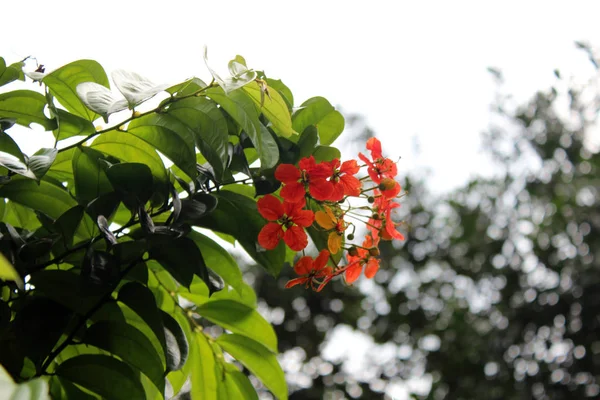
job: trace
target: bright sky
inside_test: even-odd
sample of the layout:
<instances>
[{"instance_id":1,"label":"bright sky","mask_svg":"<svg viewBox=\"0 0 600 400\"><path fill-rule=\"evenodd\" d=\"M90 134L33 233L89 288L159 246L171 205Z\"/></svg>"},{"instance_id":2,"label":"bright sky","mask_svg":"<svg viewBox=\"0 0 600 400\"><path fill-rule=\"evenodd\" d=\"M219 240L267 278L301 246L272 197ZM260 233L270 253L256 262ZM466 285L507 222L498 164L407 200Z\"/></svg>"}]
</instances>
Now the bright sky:
<instances>
[{"instance_id":1,"label":"bright sky","mask_svg":"<svg viewBox=\"0 0 600 400\"><path fill-rule=\"evenodd\" d=\"M590 68L583 54L574 49L573 40L588 40L593 43L600 35L600 3L579 1L563 2L545 1L461 2L433 1L345 1L307 0L299 2L275 1L123 1L107 0L100 2L30 0L25 4L7 1L1 6L3 15L0 54L10 63L32 54L50 71L76 59L91 58L100 62L109 73L118 68L133 70L158 83L178 81L194 75L208 79L208 73L202 60L202 46L208 45L211 64L219 71L226 71L226 62L236 54L244 55L250 68L263 69L269 77L280 78L294 91L297 105L311 96L322 95L344 110L362 114L381 139L389 156L401 157L400 170L421 173L430 168L432 174L428 180L433 190L442 191L464 183L471 174L492 171L480 154L480 133L488 126L489 106L495 88L485 67L494 66L503 70L507 83L507 90L524 99L553 81L552 69L578 73Z\"/></svg>"}]
</instances>

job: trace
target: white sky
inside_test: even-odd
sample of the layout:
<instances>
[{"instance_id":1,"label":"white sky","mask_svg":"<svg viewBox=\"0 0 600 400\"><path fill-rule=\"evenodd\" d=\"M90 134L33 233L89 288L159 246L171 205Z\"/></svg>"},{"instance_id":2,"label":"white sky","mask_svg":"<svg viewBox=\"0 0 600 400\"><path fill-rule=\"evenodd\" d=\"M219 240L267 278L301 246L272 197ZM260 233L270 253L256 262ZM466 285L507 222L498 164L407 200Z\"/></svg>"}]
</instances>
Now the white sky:
<instances>
[{"instance_id":1,"label":"white sky","mask_svg":"<svg viewBox=\"0 0 600 400\"><path fill-rule=\"evenodd\" d=\"M202 46L208 45L211 64L222 72L234 54L244 55L250 68L263 69L269 77L282 79L294 92L297 105L311 96L321 95L348 111L363 114L384 144L384 151L393 158L401 156L400 171L420 172L430 168L429 184L436 191L442 191L464 183L472 174L492 171L480 153L479 133L487 127L494 86L485 67L496 66L504 72L508 90L521 100L552 82L554 68L580 74L590 68L583 53L574 50L573 41L583 39L595 43L600 36L600 2L511 1L493 2L471 1L298 1L106 1L98 2L56 0L31 0L25 3L3 2L0 54L10 63L29 55L35 56L49 71L80 58L91 58L100 62L108 72L118 68L131 69L159 83L179 81L193 75L208 79L208 73L202 60ZM416 142L421 151L418 155L414 150Z\"/></svg>"}]
</instances>

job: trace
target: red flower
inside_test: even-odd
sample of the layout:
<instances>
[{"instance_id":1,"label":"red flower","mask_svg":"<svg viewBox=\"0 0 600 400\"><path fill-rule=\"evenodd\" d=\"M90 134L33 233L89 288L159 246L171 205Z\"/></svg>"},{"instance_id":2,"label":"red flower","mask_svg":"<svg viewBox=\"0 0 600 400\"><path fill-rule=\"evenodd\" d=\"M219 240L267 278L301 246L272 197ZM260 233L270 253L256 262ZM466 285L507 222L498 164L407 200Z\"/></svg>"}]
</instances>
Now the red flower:
<instances>
[{"instance_id":1,"label":"red flower","mask_svg":"<svg viewBox=\"0 0 600 400\"><path fill-rule=\"evenodd\" d=\"M373 209L374 212L372 218L370 219L368 228L371 232L374 238L380 238L384 240L390 240L394 239L403 240L406 238L401 233L396 230L396 225L391 216L392 210L400 206L400 205L383 196L376 197Z\"/></svg>"},{"instance_id":2,"label":"red flower","mask_svg":"<svg viewBox=\"0 0 600 400\"><path fill-rule=\"evenodd\" d=\"M384 158L382 154L381 145L380 141L375 138L370 138L367 142L366 147L371 153L372 160L369 160L366 156L359 152L359 158L368 165L368 173L372 180L377 184L381 183L382 179L387 178L394 178L397 174L397 167L395 162L388 158Z\"/></svg>"},{"instance_id":3,"label":"red flower","mask_svg":"<svg viewBox=\"0 0 600 400\"><path fill-rule=\"evenodd\" d=\"M306 233L302 227L307 227L313 224L314 218L314 213L309 210L303 210L306 201L294 203L285 202L282 204L274 195L266 195L257 202L258 211L264 218L271 222L267 223L261 230L258 236L258 241L260 245L266 249L270 250L274 249L282 238L291 250L298 251L304 249L308 243L308 239Z\"/></svg>"},{"instance_id":4,"label":"red flower","mask_svg":"<svg viewBox=\"0 0 600 400\"><path fill-rule=\"evenodd\" d=\"M366 266L364 273L368 279L374 277L379 268L379 260L375 257L380 254L377 248L378 239L376 239L371 236L366 236L362 248L355 247L355 255L348 255L348 265L345 269L345 276L347 284L351 284L357 280L363 270L363 266Z\"/></svg>"},{"instance_id":5,"label":"red flower","mask_svg":"<svg viewBox=\"0 0 600 400\"><path fill-rule=\"evenodd\" d=\"M349 196L359 196L361 192L361 181L353 175L357 174L360 168L355 160L348 160L340 164L339 159L335 159L329 163L332 173L330 181L333 186L333 192L328 200L333 201L339 201L343 199L344 195Z\"/></svg>"},{"instance_id":6,"label":"red flower","mask_svg":"<svg viewBox=\"0 0 600 400\"><path fill-rule=\"evenodd\" d=\"M275 171L275 178L285 184L280 193L285 200L291 202L296 202L300 201L304 198L307 191L315 199L321 201L325 201L329 199L333 190L333 184L326 179L332 175L331 167L326 163L322 163L316 164L314 157L310 156L309 158L303 158L299 163L299 167L289 164L280 164Z\"/></svg>"},{"instance_id":7,"label":"red flower","mask_svg":"<svg viewBox=\"0 0 600 400\"><path fill-rule=\"evenodd\" d=\"M290 280L285 286L285 288L290 288L299 284L305 284L306 289L310 285L313 290L319 291L330 281L333 276L333 269L327 266L330 254L327 250L322 250L314 261L310 256L301 257L294 266L294 272L302 277ZM314 287L316 283L319 287ZM322 277L323 281L319 281Z\"/></svg>"}]
</instances>

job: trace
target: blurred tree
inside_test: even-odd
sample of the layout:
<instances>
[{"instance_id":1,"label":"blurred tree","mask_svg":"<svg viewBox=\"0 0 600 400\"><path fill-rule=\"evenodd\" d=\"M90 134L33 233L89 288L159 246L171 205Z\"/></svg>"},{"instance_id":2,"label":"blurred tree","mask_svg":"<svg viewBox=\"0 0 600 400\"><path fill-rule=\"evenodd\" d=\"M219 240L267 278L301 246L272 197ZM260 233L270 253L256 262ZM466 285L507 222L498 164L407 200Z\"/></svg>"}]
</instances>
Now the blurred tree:
<instances>
[{"instance_id":1,"label":"blurred tree","mask_svg":"<svg viewBox=\"0 0 600 400\"><path fill-rule=\"evenodd\" d=\"M488 149L498 162L503 173L492 179L479 178L441 199L434 199L421 182L409 178L402 184L408 193L399 214L410 231L401 249L382 246L382 268L374 280L361 282L354 292L338 281L319 294L297 288L281 291L291 271L288 267L277 281L265 276L255 276L255 284L264 310L275 324L293 399L350 398L379 399L400 387L429 399L556 399L597 398L600 394L600 196L600 156L591 141L600 104L600 93L594 80L580 86L562 79L558 72L556 87L538 94L524 106L510 107L510 96L499 96L495 107L496 121L485 138ZM369 354L358 361L352 356L366 346ZM335 345L343 350L336 352L326 351Z\"/></svg>"}]
</instances>

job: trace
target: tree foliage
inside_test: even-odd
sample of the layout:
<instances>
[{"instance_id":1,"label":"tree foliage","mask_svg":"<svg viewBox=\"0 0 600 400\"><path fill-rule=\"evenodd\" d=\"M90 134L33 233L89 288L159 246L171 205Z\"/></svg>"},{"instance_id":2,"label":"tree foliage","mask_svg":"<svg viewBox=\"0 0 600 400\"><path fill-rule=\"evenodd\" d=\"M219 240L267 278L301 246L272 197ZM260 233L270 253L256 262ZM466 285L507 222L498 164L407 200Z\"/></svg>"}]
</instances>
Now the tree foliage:
<instances>
[{"instance_id":1,"label":"tree foliage","mask_svg":"<svg viewBox=\"0 0 600 400\"><path fill-rule=\"evenodd\" d=\"M293 95L283 82L266 77L264 73L247 68L245 60L237 55L229 64L229 77L223 78L209 67L213 80L208 84L195 77L174 85L157 85L137 73L119 70L112 73L113 87L101 65L93 60L78 60L46 74L43 66L23 74L24 62L8 65L0 58L0 241L0 363L6 371L1 390L12 396L35 399L48 388L53 398L161 399L166 398L220 399L257 398L255 386L265 387L278 399L288 398L287 384L277 357L279 346L274 329L257 310L255 291L245 283L236 261L221 243L238 243L267 273L277 276L286 262L294 262L295 250L305 249L308 235L303 230L312 226L315 212L302 206L340 210L347 196L343 187L332 197L338 181L355 183L354 196L362 195L359 180L340 167L339 150L330 146L344 128L344 118L324 98L316 97L303 102L296 113ZM34 125L52 133L56 145L25 155L18 144L19 125L27 129ZM324 250L327 275L315 276L310 269L300 271L320 287L349 267L361 269L367 258L337 266L342 254L329 258L329 250ZM300 193L303 203L288 203L285 186L321 184L319 201L310 192ZM299 172L298 182L277 180L282 168L294 169L299 162L312 165ZM326 243L329 232L315 225L310 232L315 243ZM26 89L10 89L26 76L38 84ZM389 180L387 171L378 171L373 177ZM369 193L378 193L377 181ZM386 188L400 187L393 180ZM267 238L267 225L275 237Z\"/></svg>"}]
</instances>

